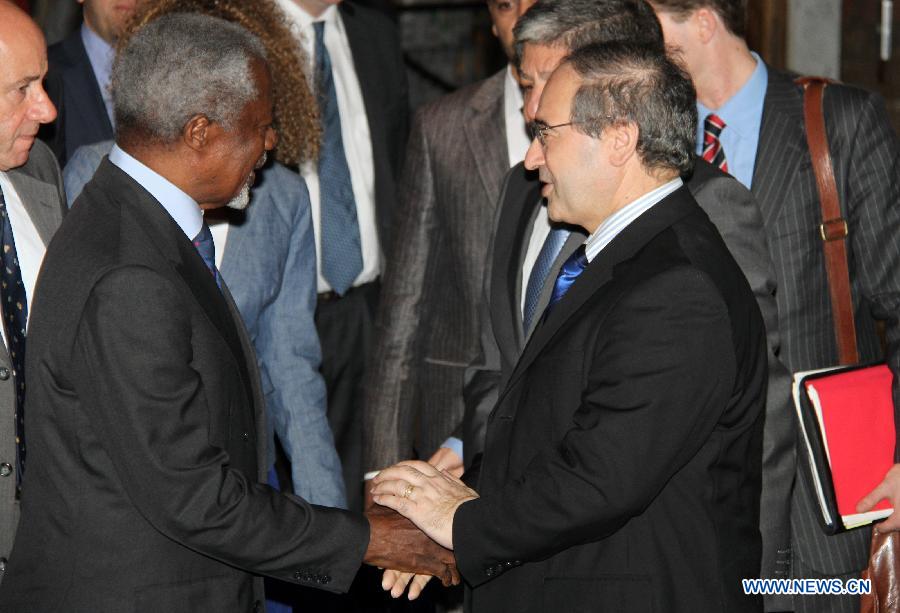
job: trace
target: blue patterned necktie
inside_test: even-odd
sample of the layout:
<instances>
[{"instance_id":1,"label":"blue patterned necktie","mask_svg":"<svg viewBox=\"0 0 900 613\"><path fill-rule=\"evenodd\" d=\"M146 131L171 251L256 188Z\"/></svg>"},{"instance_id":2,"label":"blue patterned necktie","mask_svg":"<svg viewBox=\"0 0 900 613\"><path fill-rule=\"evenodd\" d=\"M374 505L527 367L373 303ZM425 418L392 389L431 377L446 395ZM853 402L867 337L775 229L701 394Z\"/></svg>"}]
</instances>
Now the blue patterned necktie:
<instances>
[{"instance_id":1,"label":"blue patterned necktie","mask_svg":"<svg viewBox=\"0 0 900 613\"><path fill-rule=\"evenodd\" d=\"M207 224L204 222L199 233L193 240L194 245L205 264L214 278L217 285L221 288L220 276L215 264L215 247L211 232Z\"/></svg>"},{"instance_id":2,"label":"blue patterned necktie","mask_svg":"<svg viewBox=\"0 0 900 613\"><path fill-rule=\"evenodd\" d=\"M325 279L336 293L343 295L351 286L363 267L360 233L350 174L344 150L339 112L329 52L324 44L324 22L314 22L316 71L321 118L323 123L323 138L318 161L318 174L320 186L320 221L322 272Z\"/></svg>"},{"instance_id":3,"label":"blue patterned necktie","mask_svg":"<svg viewBox=\"0 0 900 613\"><path fill-rule=\"evenodd\" d=\"M548 274L553 264L570 234L570 230L558 228L552 228L547 236L535 262L529 277L526 289L523 313L523 331L526 337L535 313L541 293Z\"/></svg>"},{"instance_id":4,"label":"blue patterned necktie","mask_svg":"<svg viewBox=\"0 0 900 613\"><path fill-rule=\"evenodd\" d=\"M0 190L0 217L2 217L2 258L3 268L0 274L0 300L2 304L3 322L9 355L11 360L16 396L15 425L17 452L16 485L20 488L25 466L26 452L24 420L25 385L25 342L28 308L26 291L22 280L11 223L2 190Z\"/></svg>"},{"instance_id":5,"label":"blue patterned necktie","mask_svg":"<svg viewBox=\"0 0 900 613\"><path fill-rule=\"evenodd\" d=\"M549 313L552 308L559 302L588 264L585 252L585 246L583 243L565 262L561 268L558 275L554 286L552 295L545 312L545 316Z\"/></svg>"}]
</instances>

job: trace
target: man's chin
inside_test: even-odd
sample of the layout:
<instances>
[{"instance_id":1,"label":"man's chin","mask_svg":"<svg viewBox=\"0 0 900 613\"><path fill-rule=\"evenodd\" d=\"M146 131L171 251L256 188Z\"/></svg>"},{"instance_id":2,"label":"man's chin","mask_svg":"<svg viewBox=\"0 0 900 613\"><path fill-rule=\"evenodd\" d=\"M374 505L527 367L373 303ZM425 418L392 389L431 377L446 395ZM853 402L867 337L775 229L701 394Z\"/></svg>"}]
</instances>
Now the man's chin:
<instances>
[{"instance_id":1,"label":"man's chin","mask_svg":"<svg viewBox=\"0 0 900 613\"><path fill-rule=\"evenodd\" d=\"M226 204L226 207L235 210L242 210L246 209L250 202L250 189L249 182L242 187L240 192Z\"/></svg>"}]
</instances>

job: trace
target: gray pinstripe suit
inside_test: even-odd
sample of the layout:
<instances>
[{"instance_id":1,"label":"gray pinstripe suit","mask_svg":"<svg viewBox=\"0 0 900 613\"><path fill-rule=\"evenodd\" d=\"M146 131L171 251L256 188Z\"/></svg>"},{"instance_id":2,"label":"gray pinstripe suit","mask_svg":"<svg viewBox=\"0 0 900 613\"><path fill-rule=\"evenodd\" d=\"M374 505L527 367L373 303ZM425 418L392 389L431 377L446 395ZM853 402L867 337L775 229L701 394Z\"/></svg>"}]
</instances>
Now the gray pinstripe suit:
<instances>
[{"instance_id":1,"label":"gray pinstripe suit","mask_svg":"<svg viewBox=\"0 0 900 613\"><path fill-rule=\"evenodd\" d=\"M400 189L401 201L393 247L383 279L380 311L376 323L376 345L367 373L364 416L364 469L375 470L414 456L428 458L454 429L463 416L462 391L464 369L478 352L477 314L493 217L504 175L509 168L504 113L505 68L490 78L462 89L420 109L414 120Z\"/></svg>"},{"instance_id":2,"label":"gray pinstripe suit","mask_svg":"<svg viewBox=\"0 0 900 613\"><path fill-rule=\"evenodd\" d=\"M822 218L803 126L802 93L789 75L770 68L752 189L760 206L779 287L777 299L782 340L782 359L792 371L833 365L837 360L827 280L818 225ZM848 257L860 356L863 361L875 360L881 352L873 320L886 319L887 340L895 351L900 337L900 236L900 149L880 97L848 85L828 86L825 96L826 125L842 210L849 223ZM805 479L798 478L792 501L792 521L795 576L856 574L866 565L869 531L862 529L829 538L819 529ZM797 611L856 610L855 599L830 597L795 598Z\"/></svg>"}]
</instances>

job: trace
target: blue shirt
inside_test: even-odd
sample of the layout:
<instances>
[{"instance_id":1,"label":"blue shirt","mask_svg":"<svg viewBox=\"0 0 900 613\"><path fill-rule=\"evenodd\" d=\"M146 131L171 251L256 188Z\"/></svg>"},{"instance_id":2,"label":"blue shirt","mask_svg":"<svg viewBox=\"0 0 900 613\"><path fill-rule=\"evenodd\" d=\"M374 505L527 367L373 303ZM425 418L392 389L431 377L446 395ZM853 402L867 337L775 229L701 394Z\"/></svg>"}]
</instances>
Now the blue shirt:
<instances>
[{"instance_id":1,"label":"blue shirt","mask_svg":"<svg viewBox=\"0 0 900 613\"><path fill-rule=\"evenodd\" d=\"M766 66L757 53L752 53L756 63L756 68L747 81L735 94L718 109L711 110L698 101L697 152L701 155L703 147L704 120L711 113L718 115L726 125L719 138L726 157L729 173L749 189L751 188L757 150L765 95L767 90L768 79Z\"/></svg>"},{"instance_id":2,"label":"blue shirt","mask_svg":"<svg viewBox=\"0 0 900 613\"><path fill-rule=\"evenodd\" d=\"M111 72L115 54L114 48L83 23L80 32L82 41L100 90L110 121L111 125L115 126L112 100L110 88Z\"/></svg>"},{"instance_id":3,"label":"blue shirt","mask_svg":"<svg viewBox=\"0 0 900 613\"><path fill-rule=\"evenodd\" d=\"M203 223L203 214L197 202L169 181L115 145L109 153L109 161L131 177L153 196L162 206L191 241L199 234Z\"/></svg>"}]
</instances>

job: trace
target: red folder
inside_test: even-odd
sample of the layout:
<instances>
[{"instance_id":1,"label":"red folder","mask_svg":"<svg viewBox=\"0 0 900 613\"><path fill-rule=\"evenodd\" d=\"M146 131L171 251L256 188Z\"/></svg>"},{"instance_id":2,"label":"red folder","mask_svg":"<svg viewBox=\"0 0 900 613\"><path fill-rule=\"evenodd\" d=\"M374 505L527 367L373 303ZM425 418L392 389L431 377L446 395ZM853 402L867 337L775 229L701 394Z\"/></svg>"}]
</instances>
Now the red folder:
<instances>
[{"instance_id":1,"label":"red folder","mask_svg":"<svg viewBox=\"0 0 900 613\"><path fill-rule=\"evenodd\" d=\"M896 438L892 392L892 372L883 364L867 367L852 367L813 373L798 373L796 382L806 392L798 410L811 464L810 470L821 504L827 532L839 529L837 516L845 529L862 525L887 516L893 510L888 500L882 500L872 512L861 514L856 513L856 504L881 482L893 463Z\"/></svg>"}]
</instances>

